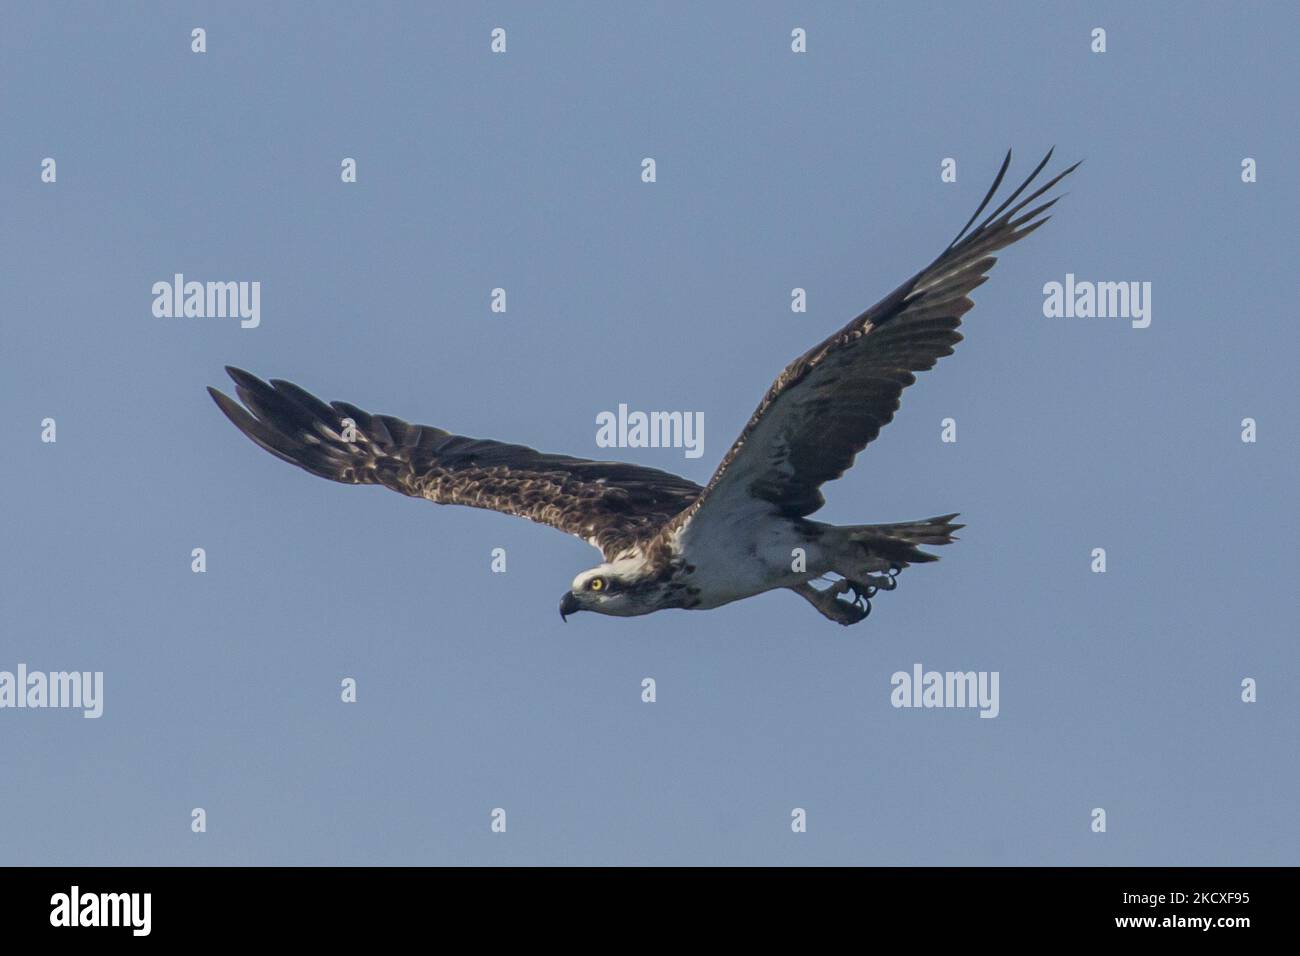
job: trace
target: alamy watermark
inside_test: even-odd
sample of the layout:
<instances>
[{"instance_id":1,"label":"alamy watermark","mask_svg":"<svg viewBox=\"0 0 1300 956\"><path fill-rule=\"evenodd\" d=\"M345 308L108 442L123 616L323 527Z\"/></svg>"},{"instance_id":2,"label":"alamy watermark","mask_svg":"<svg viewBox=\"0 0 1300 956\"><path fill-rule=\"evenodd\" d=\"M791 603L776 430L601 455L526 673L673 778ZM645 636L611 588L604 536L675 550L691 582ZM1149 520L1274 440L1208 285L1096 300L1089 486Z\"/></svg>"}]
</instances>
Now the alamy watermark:
<instances>
[{"instance_id":1,"label":"alamy watermark","mask_svg":"<svg viewBox=\"0 0 1300 956\"><path fill-rule=\"evenodd\" d=\"M51 910L49 921L52 927L130 927L134 936L148 936L151 931L151 892L115 893L83 893L78 885L72 885L68 893L56 893L50 898Z\"/></svg>"},{"instance_id":2,"label":"alamy watermark","mask_svg":"<svg viewBox=\"0 0 1300 956\"><path fill-rule=\"evenodd\" d=\"M1094 282L1085 280L1077 281L1073 273L1066 273L1065 282L1048 281L1043 287L1044 300L1043 313L1046 318L1130 318L1133 328L1145 329L1151 324L1151 281Z\"/></svg>"},{"instance_id":3,"label":"alamy watermark","mask_svg":"<svg viewBox=\"0 0 1300 956\"><path fill-rule=\"evenodd\" d=\"M911 672L897 671L891 677L891 705L896 708L978 708L980 718L996 718L1000 712L999 697L999 671L982 671L952 672L924 671L921 663L915 663Z\"/></svg>"},{"instance_id":4,"label":"alamy watermark","mask_svg":"<svg viewBox=\"0 0 1300 956\"><path fill-rule=\"evenodd\" d=\"M53 708L82 709L84 718L99 718L103 711L103 672L54 672L28 671L26 663L18 663L16 672L0 671L0 708L30 709Z\"/></svg>"},{"instance_id":5,"label":"alamy watermark","mask_svg":"<svg viewBox=\"0 0 1300 956\"><path fill-rule=\"evenodd\" d=\"M647 412L629 411L627 404L619 404L617 412L603 411L596 415L596 445L602 448L683 448L685 457L691 459L699 458L703 453L704 429L704 412L658 411Z\"/></svg>"},{"instance_id":6,"label":"alamy watermark","mask_svg":"<svg viewBox=\"0 0 1300 956\"><path fill-rule=\"evenodd\" d=\"M186 317L203 318L239 318L241 328L257 328L260 324L260 281L230 281L186 282L182 273L176 273L171 282L159 281L154 283L151 290L154 297L152 311L154 316L160 318Z\"/></svg>"}]
</instances>

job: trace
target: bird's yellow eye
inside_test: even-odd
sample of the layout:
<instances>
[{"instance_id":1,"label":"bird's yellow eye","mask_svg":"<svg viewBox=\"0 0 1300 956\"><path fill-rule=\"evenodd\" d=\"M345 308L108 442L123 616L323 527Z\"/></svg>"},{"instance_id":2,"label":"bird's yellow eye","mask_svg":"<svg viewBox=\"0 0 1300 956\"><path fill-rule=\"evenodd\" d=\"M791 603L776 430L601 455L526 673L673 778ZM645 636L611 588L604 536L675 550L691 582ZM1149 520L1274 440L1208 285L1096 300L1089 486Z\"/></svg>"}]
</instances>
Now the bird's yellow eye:
<instances>
[{"instance_id":1,"label":"bird's yellow eye","mask_svg":"<svg viewBox=\"0 0 1300 956\"><path fill-rule=\"evenodd\" d=\"M602 577L595 577L588 583L588 589L597 592L604 590L606 583Z\"/></svg>"}]
</instances>

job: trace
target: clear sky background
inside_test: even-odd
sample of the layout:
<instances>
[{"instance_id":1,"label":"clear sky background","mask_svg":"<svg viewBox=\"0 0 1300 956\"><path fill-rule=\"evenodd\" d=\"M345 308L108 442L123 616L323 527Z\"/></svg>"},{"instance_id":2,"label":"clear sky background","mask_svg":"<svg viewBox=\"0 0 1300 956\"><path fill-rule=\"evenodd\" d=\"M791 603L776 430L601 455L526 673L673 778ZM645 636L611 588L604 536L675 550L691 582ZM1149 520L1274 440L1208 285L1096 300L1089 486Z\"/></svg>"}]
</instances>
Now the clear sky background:
<instances>
[{"instance_id":1,"label":"clear sky background","mask_svg":"<svg viewBox=\"0 0 1300 956\"><path fill-rule=\"evenodd\" d=\"M0 864L1293 864L1297 862L1297 471L1295 266L1299 16L1293 4L1024 4L391 4L5 4L0 10L0 236L5 434L0 669L103 670L105 714L0 710ZM558 619L558 597L598 556L581 541L516 519L329 483L279 462L237 434L204 393L232 363L368 409L475 435L679 471L702 484L781 367L930 261L970 215L1010 145L1017 182L1053 143L1060 163L1086 158L1049 225L1004 255L965 321L966 342L906 394L901 415L828 492L821 520L863 524L960 511L969 526L938 564L909 570L863 625L842 630L784 591L709 612ZM891 708L889 675L919 662L928 669L1000 671L1001 714ZM261 281L262 323L153 317L151 285L179 271L191 279ZM705 451L596 448L595 415L618 406L705 412ZM1045 319L1042 284L1079 279L1153 282L1151 328L1115 319ZM509 31L506 55L488 52L495 26ZM808 30L808 54L789 51L794 26ZM495 286L508 289L508 313L488 311ZM808 289L808 313L790 312L793 287ZM1090 573L1092 548L1107 549L1108 573ZM189 52L193 27L207 29L207 54ZM358 183L339 181L344 156L358 160ZM40 443L42 418L57 419L57 444ZM508 833L489 831L492 808L507 809ZM1095 26L1108 30L1108 53L1089 51ZM1258 183L1240 181L1242 158L1258 160ZM1240 441L1242 418L1258 420L1258 443ZM807 809L808 833L791 833L792 808ZM944 157L958 160L958 182L939 182ZM339 701L346 676L359 681L358 703ZM507 549L508 573L490 573L494 547ZM952 416L959 442L940 443L940 420ZM1258 703L1239 700L1244 677L1258 680ZM39 181L44 157L57 159L57 184ZM192 548L206 548L208 572L190 572ZM639 180L645 156L657 159L658 183ZM208 832L190 832L193 807L207 810ZM1107 809L1107 833L1090 831L1092 808ZM658 702L641 702L642 678L657 680Z\"/></svg>"}]
</instances>

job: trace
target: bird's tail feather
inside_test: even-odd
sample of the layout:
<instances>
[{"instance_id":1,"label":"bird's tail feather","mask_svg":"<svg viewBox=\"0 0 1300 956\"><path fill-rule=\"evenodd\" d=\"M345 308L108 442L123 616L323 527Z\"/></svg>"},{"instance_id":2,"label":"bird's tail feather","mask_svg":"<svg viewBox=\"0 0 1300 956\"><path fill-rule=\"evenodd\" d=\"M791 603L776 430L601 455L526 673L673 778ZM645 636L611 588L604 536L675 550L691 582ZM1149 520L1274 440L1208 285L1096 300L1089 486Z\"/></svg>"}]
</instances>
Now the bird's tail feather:
<instances>
[{"instance_id":1,"label":"bird's tail feather","mask_svg":"<svg viewBox=\"0 0 1300 956\"><path fill-rule=\"evenodd\" d=\"M919 545L944 545L956 540L953 533L965 525L952 523L958 515L955 513L921 520L886 524L847 526L836 529L850 542L865 549L871 557L902 566L913 563L924 563L938 560L937 556L920 550Z\"/></svg>"}]
</instances>

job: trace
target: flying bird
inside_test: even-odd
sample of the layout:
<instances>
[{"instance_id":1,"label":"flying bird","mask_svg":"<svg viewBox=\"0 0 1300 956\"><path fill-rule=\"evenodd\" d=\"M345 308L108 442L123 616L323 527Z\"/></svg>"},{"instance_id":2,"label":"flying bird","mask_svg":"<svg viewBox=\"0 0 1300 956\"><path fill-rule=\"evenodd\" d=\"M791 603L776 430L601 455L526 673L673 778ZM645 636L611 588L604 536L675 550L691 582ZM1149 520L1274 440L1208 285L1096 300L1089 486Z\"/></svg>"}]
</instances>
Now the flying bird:
<instances>
[{"instance_id":1,"label":"flying bird","mask_svg":"<svg viewBox=\"0 0 1300 956\"><path fill-rule=\"evenodd\" d=\"M840 526L809 520L825 501L820 486L841 476L898 411L902 391L963 339L956 329L996 259L993 254L1041 227L1057 197L1032 205L1080 164L1076 163L1023 197L1052 157L1050 150L1025 181L976 226L976 221L997 195L1011 161L1010 151L980 206L934 262L782 370L704 488L678 475L643 466L570 457L492 440L470 438L362 410L345 402L326 403L292 383L227 368L242 404L209 387L213 400L241 432L268 452L323 478L350 484L378 484L412 497L497 511L530 519L580 537L600 551L604 562L577 575L559 603L562 616L586 610L612 616L638 616L669 608L711 609L779 587L794 591L830 620L846 626L864 620L878 591L893 589L903 568L938 559L921 548L953 542L955 513L916 521Z\"/></svg>"}]
</instances>

